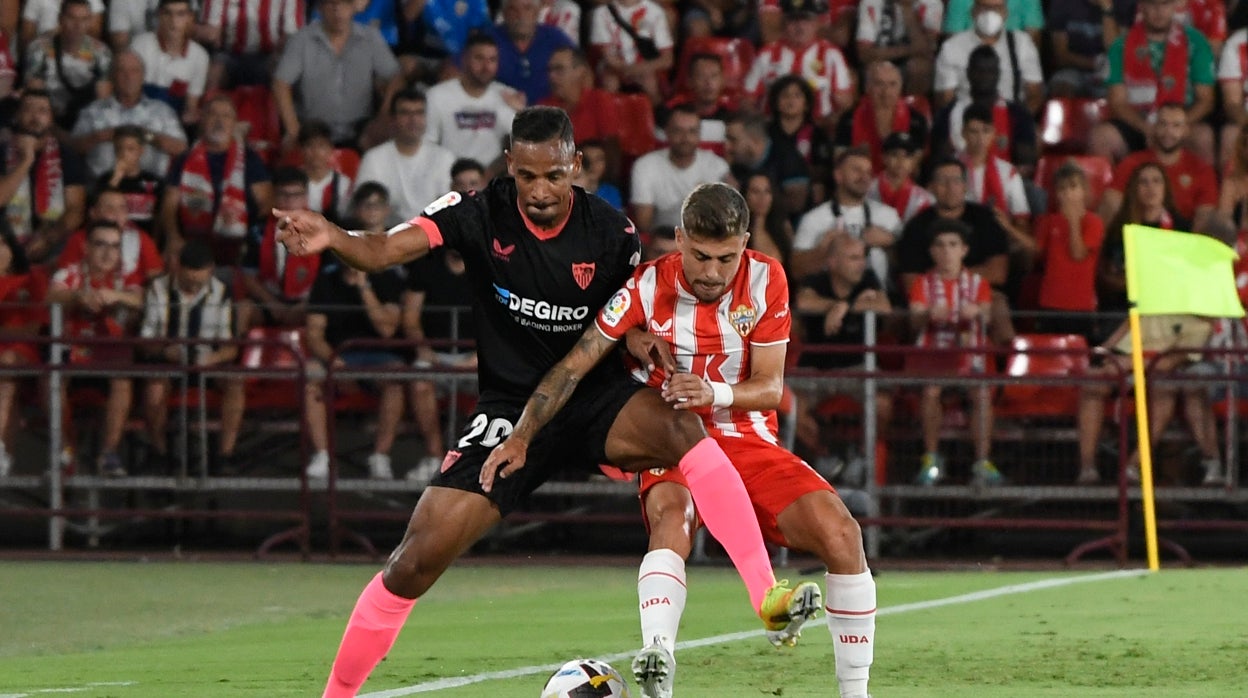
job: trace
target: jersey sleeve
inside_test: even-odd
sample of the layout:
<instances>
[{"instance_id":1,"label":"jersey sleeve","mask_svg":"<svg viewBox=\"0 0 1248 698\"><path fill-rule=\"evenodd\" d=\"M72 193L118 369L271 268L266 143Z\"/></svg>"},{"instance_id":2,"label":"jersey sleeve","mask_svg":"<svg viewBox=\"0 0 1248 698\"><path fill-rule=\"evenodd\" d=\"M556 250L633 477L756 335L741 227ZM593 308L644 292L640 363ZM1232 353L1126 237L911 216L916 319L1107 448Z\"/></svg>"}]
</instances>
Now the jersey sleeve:
<instances>
[{"instance_id":1,"label":"jersey sleeve","mask_svg":"<svg viewBox=\"0 0 1248 698\"><path fill-rule=\"evenodd\" d=\"M598 329L603 335L615 341L621 341L628 329L645 325L646 320L644 306L642 302L642 289L645 285L643 277L654 273L654 266L648 265L637 270L600 311L595 322ZM653 290L653 282L647 285Z\"/></svg>"},{"instance_id":2,"label":"jersey sleeve","mask_svg":"<svg viewBox=\"0 0 1248 698\"><path fill-rule=\"evenodd\" d=\"M786 274L778 262L771 260L768 264L768 280L765 296L765 311L750 336L750 344L758 346L764 346L787 343L790 338L792 327L792 316L789 303L789 289Z\"/></svg>"},{"instance_id":3,"label":"jersey sleeve","mask_svg":"<svg viewBox=\"0 0 1248 698\"><path fill-rule=\"evenodd\" d=\"M407 223L422 229L429 239L431 250L443 246L454 249L461 249L467 238L467 232L473 229L475 206L464 205L465 195L452 191L445 194L428 205L414 218ZM394 234L398 230L392 229L388 234ZM466 195L470 198L477 194Z\"/></svg>"}]
</instances>

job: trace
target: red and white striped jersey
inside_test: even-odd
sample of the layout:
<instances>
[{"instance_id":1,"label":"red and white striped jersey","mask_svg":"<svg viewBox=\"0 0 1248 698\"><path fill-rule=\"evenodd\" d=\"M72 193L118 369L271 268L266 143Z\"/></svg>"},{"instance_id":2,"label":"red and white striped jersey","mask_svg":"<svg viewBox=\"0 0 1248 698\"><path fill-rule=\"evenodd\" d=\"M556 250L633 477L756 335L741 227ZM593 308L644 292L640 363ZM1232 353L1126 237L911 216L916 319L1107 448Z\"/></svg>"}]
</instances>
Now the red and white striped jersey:
<instances>
[{"instance_id":1,"label":"red and white striped jersey","mask_svg":"<svg viewBox=\"0 0 1248 698\"><path fill-rule=\"evenodd\" d=\"M760 50L744 80L744 89L761 105L768 88L779 77L789 74L796 74L805 78L817 96L814 110L816 118L825 118L835 113L833 97L836 93L854 90L851 74L843 54L835 45L823 39L819 39L799 51L782 41L770 42Z\"/></svg>"},{"instance_id":2,"label":"red and white striped jersey","mask_svg":"<svg viewBox=\"0 0 1248 698\"><path fill-rule=\"evenodd\" d=\"M680 253L673 253L642 265L600 312L595 325L608 338L618 341L633 327L645 329L668 342L680 372L691 372L708 380L737 384L750 377L751 347L788 343L791 329L788 282L782 266L777 260L747 249L737 273L722 296L715 302L699 302L688 288L683 273ZM754 435L776 444L777 423L774 410L748 411L725 408L705 408L698 411L708 429L730 437ZM659 388L666 378L658 367L650 376L639 368L634 370L635 377Z\"/></svg>"},{"instance_id":3,"label":"red and white striped jersey","mask_svg":"<svg viewBox=\"0 0 1248 698\"><path fill-rule=\"evenodd\" d=\"M258 53L271 55L279 49L283 40L303 27L306 15L303 0L204 0L200 18L202 24L222 29L222 49L231 54L238 55Z\"/></svg>"}]
</instances>

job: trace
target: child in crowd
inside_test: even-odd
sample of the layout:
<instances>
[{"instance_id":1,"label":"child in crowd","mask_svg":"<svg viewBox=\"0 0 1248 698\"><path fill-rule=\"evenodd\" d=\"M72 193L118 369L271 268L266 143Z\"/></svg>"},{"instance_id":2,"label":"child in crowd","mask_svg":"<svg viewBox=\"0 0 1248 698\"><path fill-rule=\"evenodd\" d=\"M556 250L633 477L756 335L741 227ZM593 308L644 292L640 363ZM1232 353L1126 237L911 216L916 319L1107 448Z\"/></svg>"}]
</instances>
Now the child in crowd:
<instances>
[{"instance_id":1,"label":"child in crowd","mask_svg":"<svg viewBox=\"0 0 1248 698\"><path fill-rule=\"evenodd\" d=\"M1037 257L1042 266L1038 306L1043 310L1063 313L1064 317L1042 318L1041 329L1045 332L1091 336L1093 327L1090 315L1097 309L1096 280L1100 249L1105 235L1103 221L1088 208L1088 184L1085 172L1075 162L1067 162L1059 168L1055 176L1056 211L1040 216L1035 229Z\"/></svg>"},{"instance_id":2,"label":"child in crowd","mask_svg":"<svg viewBox=\"0 0 1248 698\"><path fill-rule=\"evenodd\" d=\"M962 263L968 251L969 228L959 220L937 219L932 230L930 252L934 265L931 271L916 279L909 292L911 322L919 336L917 346L943 350L954 348L973 348L986 346L985 332L991 301L991 287L981 276L965 268ZM1004 479L990 459L992 414L988 386L971 386L972 417L971 427L975 459L972 469L972 484L981 486L1001 484ZM938 384L923 387L920 413L924 447L918 484L935 485L945 478L943 458L938 451L943 412L941 397L944 388ZM986 359L984 355L918 356L907 365L912 369L966 373L966 366L981 373Z\"/></svg>"}]
</instances>

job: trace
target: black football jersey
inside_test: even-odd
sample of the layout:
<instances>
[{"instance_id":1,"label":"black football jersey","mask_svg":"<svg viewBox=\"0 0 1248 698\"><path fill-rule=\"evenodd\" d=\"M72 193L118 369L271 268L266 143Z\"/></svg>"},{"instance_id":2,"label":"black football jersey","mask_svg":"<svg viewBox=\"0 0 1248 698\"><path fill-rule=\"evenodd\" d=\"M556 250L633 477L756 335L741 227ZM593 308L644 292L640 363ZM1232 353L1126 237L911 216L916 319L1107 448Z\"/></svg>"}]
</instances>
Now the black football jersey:
<instances>
[{"instance_id":1,"label":"black football jersey","mask_svg":"<svg viewBox=\"0 0 1248 698\"><path fill-rule=\"evenodd\" d=\"M601 199L575 186L570 217L555 235L530 226L519 210L515 180L507 176L494 179L483 191L467 194L449 193L428 205L416 222L463 256L472 297L464 301L470 303L478 348L480 393L526 399L548 370L567 354L604 305L629 277L640 260L640 243L632 222ZM621 361L607 359L585 379L590 382L626 372Z\"/></svg>"}]
</instances>

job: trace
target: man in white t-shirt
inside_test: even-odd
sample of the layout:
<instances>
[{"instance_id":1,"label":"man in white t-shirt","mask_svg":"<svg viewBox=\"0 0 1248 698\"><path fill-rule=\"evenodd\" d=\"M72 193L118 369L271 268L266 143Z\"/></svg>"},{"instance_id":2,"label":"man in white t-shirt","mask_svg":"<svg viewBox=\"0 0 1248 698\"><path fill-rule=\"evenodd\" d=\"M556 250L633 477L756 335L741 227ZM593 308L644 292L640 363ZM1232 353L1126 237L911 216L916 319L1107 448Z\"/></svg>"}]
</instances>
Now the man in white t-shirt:
<instances>
[{"instance_id":1,"label":"man in white t-shirt","mask_svg":"<svg viewBox=\"0 0 1248 698\"><path fill-rule=\"evenodd\" d=\"M934 86L937 107L943 107L958 97L970 97L970 86L965 75L971 52L981 44L992 46L1000 58L1001 72L997 90L1004 100L1024 103L1032 113L1039 111L1044 98L1044 78L1037 48L1029 35L1022 30L1006 31L1004 26L1007 15L1005 0L975 0L972 12L974 28L951 35L942 45L937 56Z\"/></svg>"},{"instance_id":2,"label":"man in white t-shirt","mask_svg":"<svg viewBox=\"0 0 1248 698\"><path fill-rule=\"evenodd\" d=\"M669 147L646 154L633 165L631 195L632 219L640 231L651 231L657 226L681 226L681 208L684 198L700 184L725 181L729 173L729 164L720 157L708 151L699 149L701 124L701 119L692 106L681 105L672 109L664 128Z\"/></svg>"},{"instance_id":3,"label":"man in white t-shirt","mask_svg":"<svg viewBox=\"0 0 1248 698\"><path fill-rule=\"evenodd\" d=\"M879 279L887 284L888 274L887 250L895 243L901 228L901 221L896 209L867 197L873 178L871 152L864 146L854 146L839 154L834 168L835 194L828 201L807 212L801 219L794 239L790 270L794 278L802 278L825 270L833 237L843 233L863 240L868 247L868 262Z\"/></svg>"},{"instance_id":4,"label":"man in white t-shirt","mask_svg":"<svg viewBox=\"0 0 1248 698\"><path fill-rule=\"evenodd\" d=\"M469 38L461 58L462 68L460 76L439 83L428 90L428 129L425 140L439 145L461 158L470 158L487 165L487 175L492 176L503 170L503 143L510 131L515 112L524 107L524 94L495 81L498 70L498 48L494 39L488 35L478 34ZM439 195L449 187L444 186Z\"/></svg>"},{"instance_id":5,"label":"man in white t-shirt","mask_svg":"<svg viewBox=\"0 0 1248 698\"><path fill-rule=\"evenodd\" d=\"M189 38L194 26L194 13L190 0L161 0L157 13L155 31L140 34L133 39L131 49L142 58L145 65L144 94L168 103L186 124L198 123L200 100L204 92L209 70L210 60L207 50Z\"/></svg>"},{"instance_id":6,"label":"man in white t-shirt","mask_svg":"<svg viewBox=\"0 0 1248 698\"><path fill-rule=\"evenodd\" d=\"M392 211L392 224L411 219L432 201L451 189L451 172L456 156L445 148L425 140L427 103L425 95L414 89L405 89L396 94L391 103L392 139L369 150L363 156L356 178L357 184L371 181L381 183L388 190Z\"/></svg>"},{"instance_id":7,"label":"man in white t-shirt","mask_svg":"<svg viewBox=\"0 0 1248 698\"><path fill-rule=\"evenodd\" d=\"M61 0L23 0L22 7L20 36L21 42L17 45L23 47L37 36L57 29L62 6ZM105 6L102 0L88 0L90 9L91 21L87 33L96 37L101 35Z\"/></svg>"}]
</instances>

